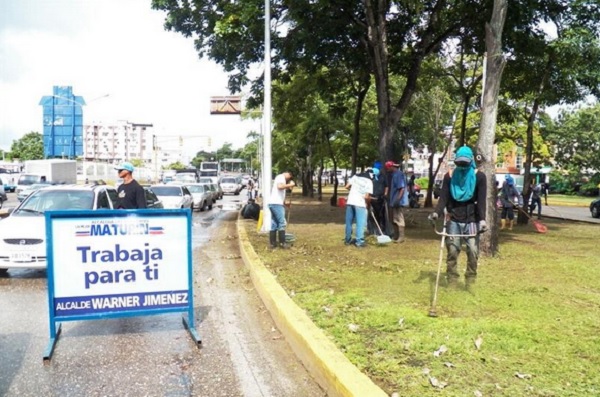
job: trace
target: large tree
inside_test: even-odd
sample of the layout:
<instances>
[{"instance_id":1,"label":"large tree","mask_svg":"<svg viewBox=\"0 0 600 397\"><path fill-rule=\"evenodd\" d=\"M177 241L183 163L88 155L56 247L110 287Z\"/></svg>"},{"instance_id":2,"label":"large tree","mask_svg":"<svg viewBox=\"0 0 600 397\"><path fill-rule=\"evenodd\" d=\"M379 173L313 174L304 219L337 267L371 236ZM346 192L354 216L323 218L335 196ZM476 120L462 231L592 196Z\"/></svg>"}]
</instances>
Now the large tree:
<instances>
[{"instance_id":1,"label":"large tree","mask_svg":"<svg viewBox=\"0 0 600 397\"><path fill-rule=\"evenodd\" d=\"M44 159L43 140L43 136L37 132L31 132L26 134L18 140L14 140L11 146L11 157L14 159L18 159L21 161L41 159Z\"/></svg>"}]
</instances>

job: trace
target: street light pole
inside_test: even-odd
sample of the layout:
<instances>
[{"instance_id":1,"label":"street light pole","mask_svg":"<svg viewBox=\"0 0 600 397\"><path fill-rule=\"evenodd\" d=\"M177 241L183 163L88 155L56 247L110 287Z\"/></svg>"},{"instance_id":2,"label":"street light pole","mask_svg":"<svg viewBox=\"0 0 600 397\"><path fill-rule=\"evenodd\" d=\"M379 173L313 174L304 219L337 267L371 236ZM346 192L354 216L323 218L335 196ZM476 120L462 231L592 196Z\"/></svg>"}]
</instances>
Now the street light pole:
<instances>
[{"instance_id":1,"label":"street light pole","mask_svg":"<svg viewBox=\"0 0 600 397\"><path fill-rule=\"evenodd\" d=\"M271 67L270 18L270 0L265 0L265 35L264 58L265 69L264 74L264 108L263 115L264 121L262 175L262 187L263 221L261 231L266 232L270 231L271 223L271 214L268 207L270 194L272 169L271 146Z\"/></svg>"}]
</instances>

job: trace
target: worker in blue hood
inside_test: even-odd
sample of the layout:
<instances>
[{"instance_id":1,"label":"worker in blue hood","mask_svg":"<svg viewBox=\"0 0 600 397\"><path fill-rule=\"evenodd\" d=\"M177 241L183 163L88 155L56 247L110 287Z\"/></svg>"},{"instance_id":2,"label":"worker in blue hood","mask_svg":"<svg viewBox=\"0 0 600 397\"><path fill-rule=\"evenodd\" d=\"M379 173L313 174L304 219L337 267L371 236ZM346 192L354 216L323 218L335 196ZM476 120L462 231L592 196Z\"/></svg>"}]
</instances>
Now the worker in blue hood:
<instances>
[{"instance_id":1,"label":"worker in blue hood","mask_svg":"<svg viewBox=\"0 0 600 397\"><path fill-rule=\"evenodd\" d=\"M477 276L479 233L487 232L486 215L486 179L484 174L476 169L473 151L467 146L462 146L456 153L454 162L456 166L452 173L448 173L444 176L442 188L436 209L429 218L434 220L443 215L446 210L446 230L448 235L461 235L469 237L453 237L449 236L446 240L447 254L447 277L449 282L456 280L459 276L457 268L457 261L463 240L466 246L467 258L467 268L465 274L466 279L472 279Z\"/></svg>"}]
</instances>

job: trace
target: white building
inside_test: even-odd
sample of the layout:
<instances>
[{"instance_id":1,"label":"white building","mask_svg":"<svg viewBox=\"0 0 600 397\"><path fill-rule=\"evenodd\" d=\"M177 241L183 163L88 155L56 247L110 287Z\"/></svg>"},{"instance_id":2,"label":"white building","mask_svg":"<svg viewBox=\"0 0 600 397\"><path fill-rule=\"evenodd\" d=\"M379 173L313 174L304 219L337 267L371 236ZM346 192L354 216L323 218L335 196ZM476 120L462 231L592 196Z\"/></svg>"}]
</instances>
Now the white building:
<instances>
[{"instance_id":1,"label":"white building","mask_svg":"<svg viewBox=\"0 0 600 397\"><path fill-rule=\"evenodd\" d=\"M153 125L149 124L134 123L126 121L118 121L114 124L104 124L104 123L84 125L83 132L83 159L87 161L93 161L106 162L115 164L134 159L141 159L148 167L161 169L162 167L178 161L183 162L183 155L181 143L167 141L155 135Z\"/></svg>"}]
</instances>

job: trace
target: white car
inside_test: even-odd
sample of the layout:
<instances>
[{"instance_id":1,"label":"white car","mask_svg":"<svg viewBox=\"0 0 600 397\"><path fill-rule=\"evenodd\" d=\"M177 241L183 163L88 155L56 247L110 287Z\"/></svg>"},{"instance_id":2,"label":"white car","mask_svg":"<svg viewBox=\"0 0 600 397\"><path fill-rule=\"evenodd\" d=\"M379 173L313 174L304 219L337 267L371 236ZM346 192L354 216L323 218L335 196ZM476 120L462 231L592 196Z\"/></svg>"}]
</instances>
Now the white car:
<instances>
[{"instance_id":1,"label":"white car","mask_svg":"<svg viewBox=\"0 0 600 397\"><path fill-rule=\"evenodd\" d=\"M195 183L193 184L187 184L185 185L192 195L193 199L193 209L198 209L199 211L203 211L206 209L211 210L215 201L213 197L213 194L208 184L201 184Z\"/></svg>"},{"instance_id":2,"label":"white car","mask_svg":"<svg viewBox=\"0 0 600 397\"><path fill-rule=\"evenodd\" d=\"M5 273L10 268L21 268L42 269L46 268L46 232L44 212L48 210L107 209L113 209L113 202L110 197L116 197L117 193L113 187L105 185L56 185L42 188L32 193L4 219L0 220L0 273Z\"/></svg>"},{"instance_id":3,"label":"white car","mask_svg":"<svg viewBox=\"0 0 600 397\"><path fill-rule=\"evenodd\" d=\"M150 188L162 202L165 209L180 209L189 208L191 211L193 204L193 200L192 195L184 185L170 184L166 185L152 185Z\"/></svg>"},{"instance_id":4,"label":"white car","mask_svg":"<svg viewBox=\"0 0 600 397\"><path fill-rule=\"evenodd\" d=\"M224 194L230 193L235 195L239 195L243 187L241 183L241 178L237 177L223 177L220 182L220 186Z\"/></svg>"}]
</instances>

